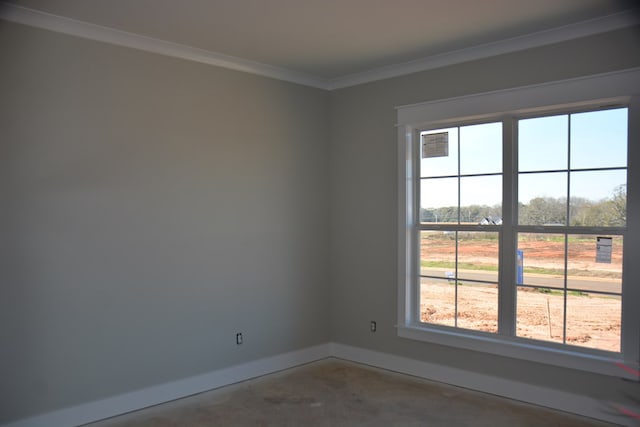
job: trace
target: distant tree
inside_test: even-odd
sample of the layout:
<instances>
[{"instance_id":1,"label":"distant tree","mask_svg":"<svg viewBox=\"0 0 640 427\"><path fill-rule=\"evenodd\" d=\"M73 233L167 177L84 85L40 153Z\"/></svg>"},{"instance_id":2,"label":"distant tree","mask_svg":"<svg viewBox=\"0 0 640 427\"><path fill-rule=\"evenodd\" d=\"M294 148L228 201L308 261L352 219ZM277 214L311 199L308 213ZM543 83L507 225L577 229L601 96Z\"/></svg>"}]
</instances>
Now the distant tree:
<instances>
[{"instance_id":1,"label":"distant tree","mask_svg":"<svg viewBox=\"0 0 640 427\"><path fill-rule=\"evenodd\" d=\"M626 223L626 185L620 185L615 188L611 197L597 202L581 199L574 204L574 200L572 198L572 216L571 225L584 226L624 226Z\"/></svg>"},{"instance_id":2,"label":"distant tree","mask_svg":"<svg viewBox=\"0 0 640 427\"><path fill-rule=\"evenodd\" d=\"M438 222L453 223L458 221L458 207L456 206L446 207L437 209L439 219Z\"/></svg>"},{"instance_id":3,"label":"distant tree","mask_svg":"<svg viewBox=\"0 0 640 427\"><path fill-rule=\"evenodd\" d=\"M472 205L461 207L461 222L466 223L476 224L480 223L483 219L488 218L492 218L499 219L502 217L501 212L501 205L490 206L484 205Z\"/></svg>"},{"instance_id":4,"label":"distant tree","mask_svg":"<svg viewBox=\"0 0 640 427\"><path fill-rule=\"evenodd\" d=\"M420 221L423 222L436 222L436 216L433 210L422 208L421 207L420 214Z\"/></svg>"},{"instance_id":5,"label":"distant tree","mask_svg":"<svg viewBox=\"0 0 640 427\"><path fill-rule=\"evenodd\" d=\"M500 205L489 206L485 205L460 206L460 221L464 223L479 224L485 218L491 218L499 221L502 217L502 209ZM420 209L420 218L421 222L438 223L456 223L458 220L458 208L455 206L448 206L450 207L432 208L433 209L423 208Z\"/></svg>"},{"instance_id":6,"label":"distant tree","mask_svg":"<svg viewBox=\"0 0 640 427\"><path fill-rule=\"evenodd\" d=\"M605 200L600 202L592 204L586 209L584 211L584 223L580 225L589 226L608 226L612 218L612 211L610 203Z\"/></svg>"},{"instance_id":7,"label":"distant tree","mask_svg":"<svg viewBox=\"0 0 640 427\"><path fill-rule=\"evenodd\" d=\"M579 197L571 197L570 202L570 225L575 226L583 226L590 225L587 222L588 210L592 207L593 203L589 200L585 198Z\"/></svg>"},{"instance_id":8,"label":"distant tree","mask_svg":"<svg viewBox=\"0 0 640 427\"><path fill-rule=\"evenodd\" d=\"M611 201L611 206L612 214L611 225L615 225L622 226L626 224L626 212L627 190L626 184L618 185L614 190L613 195Z\"/></svg>"},{"instance_id":9,"label":"distant tree","mask_svg":"<svg viewBox=\"0 0 640 427\"><path fill-rule=\"evenodd\" d=\"M521 223L529 225L562 224L566 224L566 198L538 197L530 200L529 204L521 205L519 215Z\"/></svg>"}]
</instances>

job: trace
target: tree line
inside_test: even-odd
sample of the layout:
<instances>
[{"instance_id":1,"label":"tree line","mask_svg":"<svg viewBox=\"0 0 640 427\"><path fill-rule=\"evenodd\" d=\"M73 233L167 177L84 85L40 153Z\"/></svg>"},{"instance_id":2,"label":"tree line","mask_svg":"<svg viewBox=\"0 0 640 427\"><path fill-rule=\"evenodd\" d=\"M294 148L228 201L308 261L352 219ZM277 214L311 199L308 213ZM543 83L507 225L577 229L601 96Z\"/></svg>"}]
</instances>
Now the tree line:
<instances>
[{"instance_id":1,"label":"tree line","mask_svg":"<svg viewBox=\"0 0 640 427\"><path fill-rule=\"evenodd\" d=\"M580 197L570 197L569 226L624 226L626 222L626 185L617 186L610 197L599 201L595 201ZM532 199L526 204L520 203L518 209L519 223L523 225L562 225L567 224L567 198L537 197ZM501 223L501 206L472 205L459 208L460 222L477 224L482 223ZM420 215L421 222L438 223L456 223L458 219L458 206L452 206L430 209L421 208Z\"/></svg>"}]
</instances>

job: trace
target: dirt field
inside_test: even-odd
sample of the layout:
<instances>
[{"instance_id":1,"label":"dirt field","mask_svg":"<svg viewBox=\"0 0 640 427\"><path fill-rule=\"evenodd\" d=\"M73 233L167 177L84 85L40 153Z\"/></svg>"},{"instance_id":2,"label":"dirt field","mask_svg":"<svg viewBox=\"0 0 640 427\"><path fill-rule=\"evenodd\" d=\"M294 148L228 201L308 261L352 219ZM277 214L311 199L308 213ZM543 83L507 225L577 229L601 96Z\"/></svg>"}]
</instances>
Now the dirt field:
<instances>
[{"instance_id":1,"label":"dirt field","mask_svg":"<svg viewBox=\"0 0 640 427\"><path fill-rule=\"evenodd\" d=\"M621 309L620 300L610 297L567 295L567 318L566 343L569 344L618 352L620 348L620 317ZM529 290L523 290L518 292L517 320L517 336L563 343L564 301L563 295L551 295ZM497 288L489 286L460 286L458 290L458 326L470 329L491 332L497 332ZM432 284L422 286L421 313L421 321L454 326L455 315L455 286L444 283Z\"/></svg>"},{"instance_id":2,"label":"dirt field","mask_svg":"<svg viewBox=\"0 0 640 427\"><path fill-rule=\"evenodd\" d=\"M517 336L525 337L611 351L620 351L620 337L621 301L619 297L582 292L568 292L566 296L566 332L565 327L565 296L563 291L553 291L543 288L535 289L519 288L517 298ZM497 285L464 283L457 286L457 326L477 330L497 332ZM611 264L595 263L595 237L588 238L569 242L568 255L569 276L583 279L607 282L618 282L621 270L622 242L614 240ZM421 321L454 326L456 305L456 290L455 281L422 278L421 305ZM550 272L564 268L564 241L527 240L523 239L518 246L525 254L524 269L542 269L535 273L543 277L546 269ZM459 262L477 265L479 271L485 266L497 266L497 241L476 239L467 241L461 240L459 244ZM422 239L422 259L429 261L447 261L455 258L455 241L441 239Z\"/></svg>"}]
</instances>

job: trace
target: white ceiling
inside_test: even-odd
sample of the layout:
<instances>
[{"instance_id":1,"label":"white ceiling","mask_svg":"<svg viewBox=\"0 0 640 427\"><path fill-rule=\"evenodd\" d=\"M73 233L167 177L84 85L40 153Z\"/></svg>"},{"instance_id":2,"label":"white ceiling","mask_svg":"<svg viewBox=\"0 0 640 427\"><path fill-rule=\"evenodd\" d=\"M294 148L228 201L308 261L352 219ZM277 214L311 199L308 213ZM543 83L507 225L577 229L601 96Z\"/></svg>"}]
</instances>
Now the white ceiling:
<instances>
[{"instance_id":1,"label":"white ceiling","mask_svg":"<svg viewBox=\"0 0 640 427\"><path fill-rule=\"evenodd\" d=\"M409 62L506 40L582 23L626 11L625 16L637 16L637 1L617 0L179 0L12 0L13 4L47 13L183 45L283 69L325 81L329 81Z\"/></svg>"}]
</instances>

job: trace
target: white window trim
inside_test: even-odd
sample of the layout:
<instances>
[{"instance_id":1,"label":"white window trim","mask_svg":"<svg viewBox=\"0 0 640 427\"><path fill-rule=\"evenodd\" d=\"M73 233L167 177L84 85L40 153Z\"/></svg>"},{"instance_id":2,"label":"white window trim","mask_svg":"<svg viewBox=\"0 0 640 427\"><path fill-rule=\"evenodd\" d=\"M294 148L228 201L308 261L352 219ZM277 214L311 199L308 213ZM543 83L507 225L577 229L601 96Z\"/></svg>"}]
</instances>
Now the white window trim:
<instances>
[{"instance_id":1,"label":"white window trim","mask_svg":"<svg viewBox=\"0 0 640 427\"><path fill-rule=\"evenodd\" d=\"M635 95L640 95L640 68L623 71L441 100L398 107L398 137L399 205L398 228L398 336L406 338L564 367L620 377L630 377L615 363L622 363L637 370L640 365L640 265L637 258L640 253L640 163L640 99ZM621 357L586 349L584 351L571 347L521 338L427 325L416 321L418 306L417 283L419 271L415 255L419 246L417 235L418 219L416 177L418 166L415 154L421 129L509 117L540 112L563 111L588 107L597 107L623 103L629 105L628 136L628 194L634 193L627 201L627 228L624 257L622 318L623 328Z\"/></svg>"}]
</instances>

